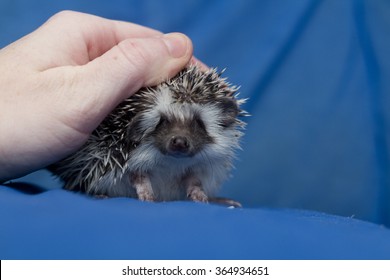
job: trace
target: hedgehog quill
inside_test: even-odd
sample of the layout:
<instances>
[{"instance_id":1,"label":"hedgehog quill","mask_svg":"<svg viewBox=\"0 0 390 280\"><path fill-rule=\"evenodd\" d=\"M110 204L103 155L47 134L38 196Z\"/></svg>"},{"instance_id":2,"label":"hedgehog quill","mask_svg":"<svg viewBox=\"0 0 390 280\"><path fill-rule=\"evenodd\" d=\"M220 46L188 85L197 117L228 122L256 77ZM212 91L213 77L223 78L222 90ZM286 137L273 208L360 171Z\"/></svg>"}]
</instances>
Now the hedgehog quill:
<instances>
[{"instance_id":1,"label":"hedgehog quill","mask_svg":"<svg viewBox=\"0 0 390 280\"><path fill-rule=\"evenodd\" d=\"M200 202L219 202L234 206L240 206L236 201L215 197L222 183L229 177L235 152L239 147L239 142L245 124L239 117L248 115L240 107L246 100L237 98L238 88L229 84L214 68L204 72L195 66L190 66L181 71L174 77L157 86L142 89L121 103L96 129L81 149L61 161L50 166L49 169L63 180L65 189L79 191L92 195L106 197L130 197L145 201L159 201L188 200Z\"/></svg>"}]
</instances>

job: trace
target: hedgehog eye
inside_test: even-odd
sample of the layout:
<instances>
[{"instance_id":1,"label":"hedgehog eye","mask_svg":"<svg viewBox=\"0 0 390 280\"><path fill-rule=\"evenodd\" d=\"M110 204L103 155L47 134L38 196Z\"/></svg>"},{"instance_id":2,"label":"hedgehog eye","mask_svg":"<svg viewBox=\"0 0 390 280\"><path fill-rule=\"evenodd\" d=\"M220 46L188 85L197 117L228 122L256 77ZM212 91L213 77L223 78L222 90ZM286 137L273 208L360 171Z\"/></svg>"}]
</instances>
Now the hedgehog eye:
<instances>
[{"instance_id":1,"label":"hedgehog eye","mask_svg":"<svg viewBox=\"0 0 390 280\"><path fill-rule=\"evenodd\" d=\"M206 131L206 127L204 123L200 117L199 116L195 116L194 120L197 126L205 131Z\"/></svg>"},{"instance_id":2,"label":"hedgehog eye","mask_svg":"<svg viewBox=\"0 0 390 280\"><path fill-rule=\"evenodd\" d=\"M169 122L168 118L163 114L161 114L159 121L156 127L157 127L168 124Z\"/></svg>"}]
</instances>

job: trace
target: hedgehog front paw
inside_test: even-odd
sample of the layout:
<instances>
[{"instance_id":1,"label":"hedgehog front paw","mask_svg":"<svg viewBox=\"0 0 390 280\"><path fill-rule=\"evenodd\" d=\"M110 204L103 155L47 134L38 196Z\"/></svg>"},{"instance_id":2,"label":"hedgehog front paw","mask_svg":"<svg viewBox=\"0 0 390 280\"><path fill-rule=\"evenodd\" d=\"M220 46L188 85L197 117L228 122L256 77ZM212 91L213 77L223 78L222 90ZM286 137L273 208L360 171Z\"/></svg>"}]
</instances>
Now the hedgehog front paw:
<instances>
[{"instance_id":1,"label":"hedgehog front paw","mask_svg":"<svg viewBox=\"0 0 390 280\"><path fill-rule=\"evenodd\" d=\"M135 190L137 194L138 199L142 201L152 201L150 202L156 201L156 199L154 195L151 183L149 178L147 174L137 173L135 173L130 175L130 181Z\"/></svg>"},{"instance_id":2,"label":"hedgehog front paw","mask_svg":"<svg viewBox=\"0 0 390 280\"><path fill-rule=\"evenodd\" d=\"M187 194L188 199L192 201L199 202L207 203L208 201L208 197L203 190L199 187L192 187Z\"/></svg>"},{"instance_id":3,"label":"hedgehog front paw","mask_svg":"<svg viewBox=\"0 0 390 280\"><path fill-rule=\"evenodd\" d=\"M184 185L186 190L187 198L192 201L199 202L207 203L208 201L208 197L204 191L202 187L201 181L195 176L191 175L193 174L188 174L183 180Z\"/></svg>"},{"instance_id":4,"label":"hedgehog front paw","mask_svg":"<svg viewBox=\"0 0 390 280\"><path fill-rule=\"evenodd\" d=\"M156 199L153 193L151 193L146 191L144 192L140 192L136 195L138 195L138 199L142 201L147 201L152 202L156 201Z\"/></svg>"}]
</instances>

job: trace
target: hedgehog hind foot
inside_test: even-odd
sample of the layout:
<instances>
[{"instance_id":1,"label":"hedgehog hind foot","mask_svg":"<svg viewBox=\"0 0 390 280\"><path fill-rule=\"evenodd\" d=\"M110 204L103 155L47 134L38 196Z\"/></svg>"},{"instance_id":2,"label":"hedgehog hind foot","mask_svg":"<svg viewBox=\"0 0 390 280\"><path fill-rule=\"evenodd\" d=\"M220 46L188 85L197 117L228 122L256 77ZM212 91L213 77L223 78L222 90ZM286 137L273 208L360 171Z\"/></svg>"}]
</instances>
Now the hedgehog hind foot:
<instances>
[{"instance_id":1,"label":"hedgehog hind foot","mask_svg":"<svg viewBox=\"0 0 390 280\"><path fill-rule=\"evenodd\" d=\"M242 206L240 202L228 198L218 197L212 197L214 198L209 198L208 202L215 204L224 205L229 207L238 208L242 208Z\"/></svg>"}]
</instances>

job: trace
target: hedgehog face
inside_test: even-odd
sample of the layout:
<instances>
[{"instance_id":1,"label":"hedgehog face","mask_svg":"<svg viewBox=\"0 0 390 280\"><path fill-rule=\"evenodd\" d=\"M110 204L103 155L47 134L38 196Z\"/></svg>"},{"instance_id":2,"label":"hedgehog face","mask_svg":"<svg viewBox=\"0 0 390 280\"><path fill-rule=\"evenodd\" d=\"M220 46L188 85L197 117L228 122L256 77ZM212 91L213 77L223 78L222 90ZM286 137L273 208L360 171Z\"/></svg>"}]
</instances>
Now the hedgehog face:
<instances>
[{"instance_id":1,"label":"hedgehog face","mask_svg":"<svg viewBox=\"0 0 390 280\"><path fill-rule=\"evenodd\" d=\"M126 168L130 170L149 170L161 164L171 166L176 160L183 166L203 163L222 162L225 167L230 166L235 151L239 146L239 140L242 134L240 130L245 124L237 118L245 113L240 107L244 100L236 98L235 93L237 88L231 86L218 76L214 69L204 74L195 67L184 71L165 83L152 88L146 88L135 94L125 101L114 116L121 116L115 119L122 123L126 128L122 139L125 139L122 150L127 151L126 158Z\"/></svg>"},{"instance_id":2,"label":"hedgehog face","mask_svg":"<svg viewBox=\"0 0 390 280\"><path fill-rule=\"evenodd\" d=\"M205 147L204 146L213 142L212 137L208 134L204 123L200 116L196 114L187 119L178 119L174 117L166 115L162 113L159 121L152 135L155 145L162 154L175 157L192 157Z\"/></svg>"},{"instance_id":3,"label":"hedgehog face","mask_svg":"<svg viewBox=\"0 0 390 280\"><path fill-rule=\"evenodd\" d=\"M238 136L236 128L237 124L236 122L239 111L236 101L232 98L221 97L204 104L189 102L180 102L176 99L174 94L167 88L161 88L160 90L153 93L153 106L133 119L132 123L129 127L128 135L131 143L136 143L137 146L147 143L148 147L153 146L163 155L177 158L192 157L205 150L219 151L225 153L226 149L230 151L232 147L237 145L237 138Z\"/></svg>"}]
</instances>

